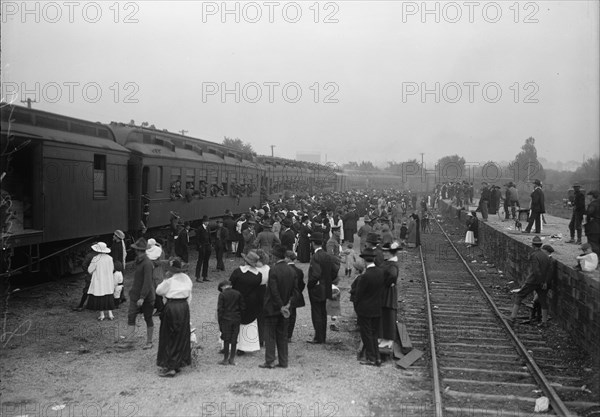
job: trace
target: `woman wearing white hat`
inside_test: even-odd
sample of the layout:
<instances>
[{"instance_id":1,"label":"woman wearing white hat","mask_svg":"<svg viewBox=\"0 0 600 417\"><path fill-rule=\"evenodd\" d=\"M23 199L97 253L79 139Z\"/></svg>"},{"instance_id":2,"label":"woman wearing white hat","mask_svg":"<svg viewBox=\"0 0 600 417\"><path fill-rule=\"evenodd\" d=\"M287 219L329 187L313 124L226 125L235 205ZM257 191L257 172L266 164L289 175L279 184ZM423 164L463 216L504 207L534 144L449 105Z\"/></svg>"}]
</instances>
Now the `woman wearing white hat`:
<instances>
[{"instance_id":1,"label":"woman wearing white hat","mask_svg":"<svg viewBox=\"0 0 600 417\"><path fill-rule=\"evenodd\" d=\"M100 311L99 321L105 320L105 310L110 321L114 319L112 311L115 308L114 303L114 293L115 285L113 273L114 269L113 259L109 254L111 251L103 241L92 245L92 250L97 253L92 260L88 268L88 273L92 274L90 285L88 292L89 297L88 299L87 308L91 310Z\"/></svg>"}]
</instances>

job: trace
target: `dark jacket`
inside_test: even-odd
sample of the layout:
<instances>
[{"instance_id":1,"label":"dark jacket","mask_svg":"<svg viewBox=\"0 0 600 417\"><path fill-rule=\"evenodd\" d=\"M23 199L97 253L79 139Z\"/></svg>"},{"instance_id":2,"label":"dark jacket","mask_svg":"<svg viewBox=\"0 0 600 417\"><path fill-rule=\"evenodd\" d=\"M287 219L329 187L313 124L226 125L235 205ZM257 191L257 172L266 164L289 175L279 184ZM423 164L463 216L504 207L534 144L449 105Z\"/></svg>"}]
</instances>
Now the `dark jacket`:
<instances>
[{"instance_id":1,"label":"dark jacket","mask_svg":"<svg viewBox=\"0 0 600 417\"><path fill-rule=\"evenodd\" d=\"M303 294L304 288L305 290L306 285L304 281L304 272L293 263L288 264L294 271L296 275L296 289L291 306L294 308L304 307L306 305L305 300Z\"/></svg>"},{"instance_id":2,"label":"dark jacket","mask_svg":"<svg viewBox=\"0 0 600 417\"><path fill-rule=\"evenodd\" d=\"M574 193L574 200L573 211L578 214L582 215L586 212L585 201L585 194L580 191Z\"/></svg>"},{"instance_id":3,"label":"dark jacket","mask_svg":"<svg viewBox=\"0 0 600 417\"><path fill-rule=\"evenodd\" d=\"M586 235L596 234L600 234L600 199L594 199L588 206L586 212L587 216L586 221L585 231Z\"/></svg>"},{"instance_id":4,"label":"dark jacket","mask_svg":"<svg viewBox=\"0 0 600 417\"><path fill-rule=\"evenodd\" d=\"M332 299L332 284L338 273L340 265L340 261L322 249L315 251L315 252L311 259L308 274L308 281L307 285L310 301L323 302L327 299Z\"/></svg>"},{"instance_id":5,"label":"dark jacket","mask_svg":"<svg viewBox=\"0 0 600 417\"><path fill-rule=\"evenodd\" d=\"M484 187L481 191L481 194L480 201L487 201L489 202L491 195L490 191L488 187Z\"/></svg>"},{"instance_id":6,"label":"dark jacket","mask_svg":"<svg viewBox=\"0 0 600 417\"><path fill-rule=\"evenodd\" d=\"M352 210L345 214L342 219L344 227L344 229L352 230L356 230L357 228L357 222L359 218L358 213L357 215L356 211Z\"/></svg>"},{"instance_id":7,"label":"dark jacket","mask_svg":"<svg viewBox=\"0 0 600 417\"><path fill-rule=\"evenodd\" d=\"M545 213L544 194L541 188L540 189L539 187L534 189L534 190L531 194L531 205L530 207L533 212L541 213Z\"/></svg>"},{"instance_id":8,"label":"dark jacket","mask_svg":"<svg viewBox=\"0 0 600 417\"><path fill-rule=\"evenodd\" d=\"M230 281L232 284L232 288L239 291L243 296L245 304L245 309L242 311L241 324L247 324L251 323L257 318L263 307L265 286L261 285L262 277L260 273L256 275L250 272L243 273L239 267L232 272L230 277Z\"/></svg>"},{"instance_id":9,"label":"dark jacket","mask_svg":"<svg viewBox=\"0 0 600 417\"><path fill-rule=\"evenodd\" d=\"M293 250L293 246L295 242L295 234L293 230L291 229L287 229L281 233L281 237L280 238L282 246L283 246L288 250Z\"/></svg>"},{"instance_id":10,"label":"dark jacket","mask_svg":"<svg viewBox=\"0 0 600 417\"><path fill-rule=\"evenodd\" d=\"M385 260L381 268L384 272L384 289L382 303L382 307L388 308L396 310L398 306L398 300L397 281L399 273L398 262Z\"/></svg>"},{"instance_id":11,"label":"dark jacket","mask_svg":"<svg viewBox=\"0 0 600 417\"><path fill-rule=\"evenodd\" d=\"M529 260L531 268L531 271L526 280L526 283L529 284L540 285L544 283L547 283L550 278L551 267L552 265L551 260L545 252L538 248L536 248L529 256Z\"/></svg>"},{"instance_id":12,"label":"dark jacket","mask_svg":"<svg viewBox=\"0 0 600 417\"><path fill-rule=\"evenodd\" d=\"M135 270L133 283L129 293L129 297L132 302L135 302L142 298L146 302L154 302L155 298L155 288L153 278L153 263L145 256L140 260L136 258L136 270Z\"/></svg>"},{"instance_id":13,"label":"dark jacket","mask_svg":"<svg viewBox=\"0 0 600 417\"><path fill-rule=\"evenodd\" d=\"M219 324L224 320L239 323L241 322L241 313L246 309L244 299L240 292L232 288L225 289L219 294L217 310Z\"/></svg>"},{"instance_id":14,"label":"dark jacket","mask_svg":"<svg viewBox=\"0 0 600 417\"><path fill-rule=\"evenodd\" d=\"M236 222L232 217L228 216L226 216L223 220L223 227L227 229L228 233L228 235L227 240L231 241L235 241L238 240L237 232L236 231L236 227L237 223Z\"/></svg>"},{"instance_id":15,"label":"dark jacket","mask_svg":"<svg viewBox=\"0 0 600 417\"><path fill-rule=\"evenodd\" d=\"M356 287L356 292L354 297L355 301L355 310L358 316L365 317L380 317L381 313L383 293L385 286L383 269L376 267L371 267L366 269L362 276L358 281Z\"/></svg>"},{"instance_id":16,"label":"dark jacket","mask_svg":"<svg viewBox=\"0 0 600 417\"><path fill-rule=\"evenodd\" d=\"M290 302L296 288L296 272L284 261L279 261L270 268L267 288L264 299L264 310L265 316L276 316L281 314L281 308Z\"/></svg>"},{"instance_id":17,"label":"dark jacket","mask_svg":"<svg viewBox=\"0 0 600 417\"><path fill-rule=\"evenodd\" d=\"M175 252L176 256L180 257L186 264L189 259L188 248L189 240L189 236L188 232L185 228L180 231L175 240L174 247Z\"/></svg>"},{"instance_id":18,"label":"dark jacket","mask_svg":"<svg viewBox=\"0 0 600 417\"><path fill-rule=\"evenodd\" d=\"M223 227L216 229L214 239L215 247L224 247L229 239L229 232L227 228Z\"/></svg>"},{"instance_id":19,"label":"dark jacket","mask_svg":"<svg viewBox=\"0 0 600 417\"><path fill-rule=\"evenodd\" d=\"M203 225L200 225L196 230L198 248L202 248L206 246L210 246L211 242L210 231L208 226L207 224L206 230Z\"/></svg>"}]
</instances>

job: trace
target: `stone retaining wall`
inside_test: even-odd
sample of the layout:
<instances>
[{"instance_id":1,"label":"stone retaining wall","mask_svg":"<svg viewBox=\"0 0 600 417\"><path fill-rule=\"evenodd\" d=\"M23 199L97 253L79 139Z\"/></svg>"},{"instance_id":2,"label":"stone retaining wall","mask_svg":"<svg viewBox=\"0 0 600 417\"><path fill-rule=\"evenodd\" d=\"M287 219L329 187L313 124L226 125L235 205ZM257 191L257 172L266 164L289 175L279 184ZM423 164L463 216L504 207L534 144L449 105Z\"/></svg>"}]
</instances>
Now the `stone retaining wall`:
<instances>
[{"instance_id":1,"label":"stone retaining wall","mask_svg":"<svg viewBox=\"0 0 600 417\"><path fill-rule=\"evenodd\" d=\"M598 271L586 273L573 269L577 260L573 260L573 265L567 265L557 260L557 273L553 283L553 291L549 292L550 315L572 335L574 340L593 356L599 355L600 350L600 275ZM529 245L521 242L485 223L479 220L479 245L487 257L493 259L498 268L512 279L522 284L528 274L528 257L533 248ZM458 209L441 202L441 212L450 219L458 220ZM464 224L466 217L462 211L460 221Z\"/></svg>"}]
</instances>

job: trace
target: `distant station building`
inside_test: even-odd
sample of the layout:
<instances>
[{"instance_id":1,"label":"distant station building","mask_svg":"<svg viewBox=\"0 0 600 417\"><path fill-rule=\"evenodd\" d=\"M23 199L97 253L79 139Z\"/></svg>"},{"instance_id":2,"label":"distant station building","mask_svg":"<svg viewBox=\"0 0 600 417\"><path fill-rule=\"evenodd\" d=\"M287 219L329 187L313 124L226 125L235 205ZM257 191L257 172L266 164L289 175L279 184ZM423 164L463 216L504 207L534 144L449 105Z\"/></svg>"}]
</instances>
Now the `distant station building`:
<instances>
[{"instance_id":1,"label":"distant station building","mask_svg":"<svg viewBox=\"0 0 600 417\"><path fill-rule=\"evenodd\" d=\"M321 159L321 153L317 152L297 152L296 155L296 160L301 161L320 164L322 162Z\"/></svg>"}]
</instances>

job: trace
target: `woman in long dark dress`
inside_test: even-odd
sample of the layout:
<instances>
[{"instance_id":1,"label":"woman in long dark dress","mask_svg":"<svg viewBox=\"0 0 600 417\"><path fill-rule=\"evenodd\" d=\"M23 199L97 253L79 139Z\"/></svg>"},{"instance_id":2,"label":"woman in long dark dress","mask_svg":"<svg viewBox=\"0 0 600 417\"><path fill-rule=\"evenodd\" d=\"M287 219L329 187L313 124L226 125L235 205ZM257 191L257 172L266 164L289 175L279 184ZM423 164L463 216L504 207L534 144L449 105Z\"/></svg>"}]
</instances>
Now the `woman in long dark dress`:
<instances>
[{"instance_id":1,"label":"woman in long dark dress","mask_svg":"<svg viewBox=\"0 0 600 417\"><path fill-rule=\"evenodd\" d=\"M260 350L260 344L257 317L262 313L264 294L266 287L262 284L262 275L257 268L257 263L260 258L255 251L251 251L247 254L242 254L245 264L234 270L230 277L232 288L240 292L244 300L246 308L242 313L240 328L237 345L237 350L244 352L251 352Z\"/></svg>"},{"instance_id":2,"label":"woman in long dark dress","mask_svg":"<svg viewBox=\"0 0 600 417\"><path fill-rule=\"evenodd\" d=\"M164 296L166 300L161 317L158 352L157 357L157 366L163 368L158 376L167 377L173 377L183 367L191 364L191 352L190 311L189 306L191 302L193 284L189 276L183 272L183 260L176 258L171 263L171 270L175 274L162 282L156 289L157 296Z\"/></svg>"},{"instance_id":3,"label":"woman in long dark dress","mask_svg":"<svg viewBox=\"0 0 600 417\"><path fill-rule=\"evenodd\" d=\"M310 240L309 236L312 232L311 228L308 225L308 221L309 219L307 215L303 216L298 236L297 258L300 263L306 263L310 262Z\"/></svg>"},{"instance_id":4,"label":"woman in long dark dress","mask_svg":"<svg viewBox=\"0 0 600 417\"><path fill-rule=\"evenodd\" d=\"M379 333L379 338L393 341L395 339L398 302L397 281L399 273L397 251L402 249L398 242L385 243L382 248L384 254L385 260L381 266L384 271L384 281L385 289L384 291Z\"/></svg>"}]
</instances>

